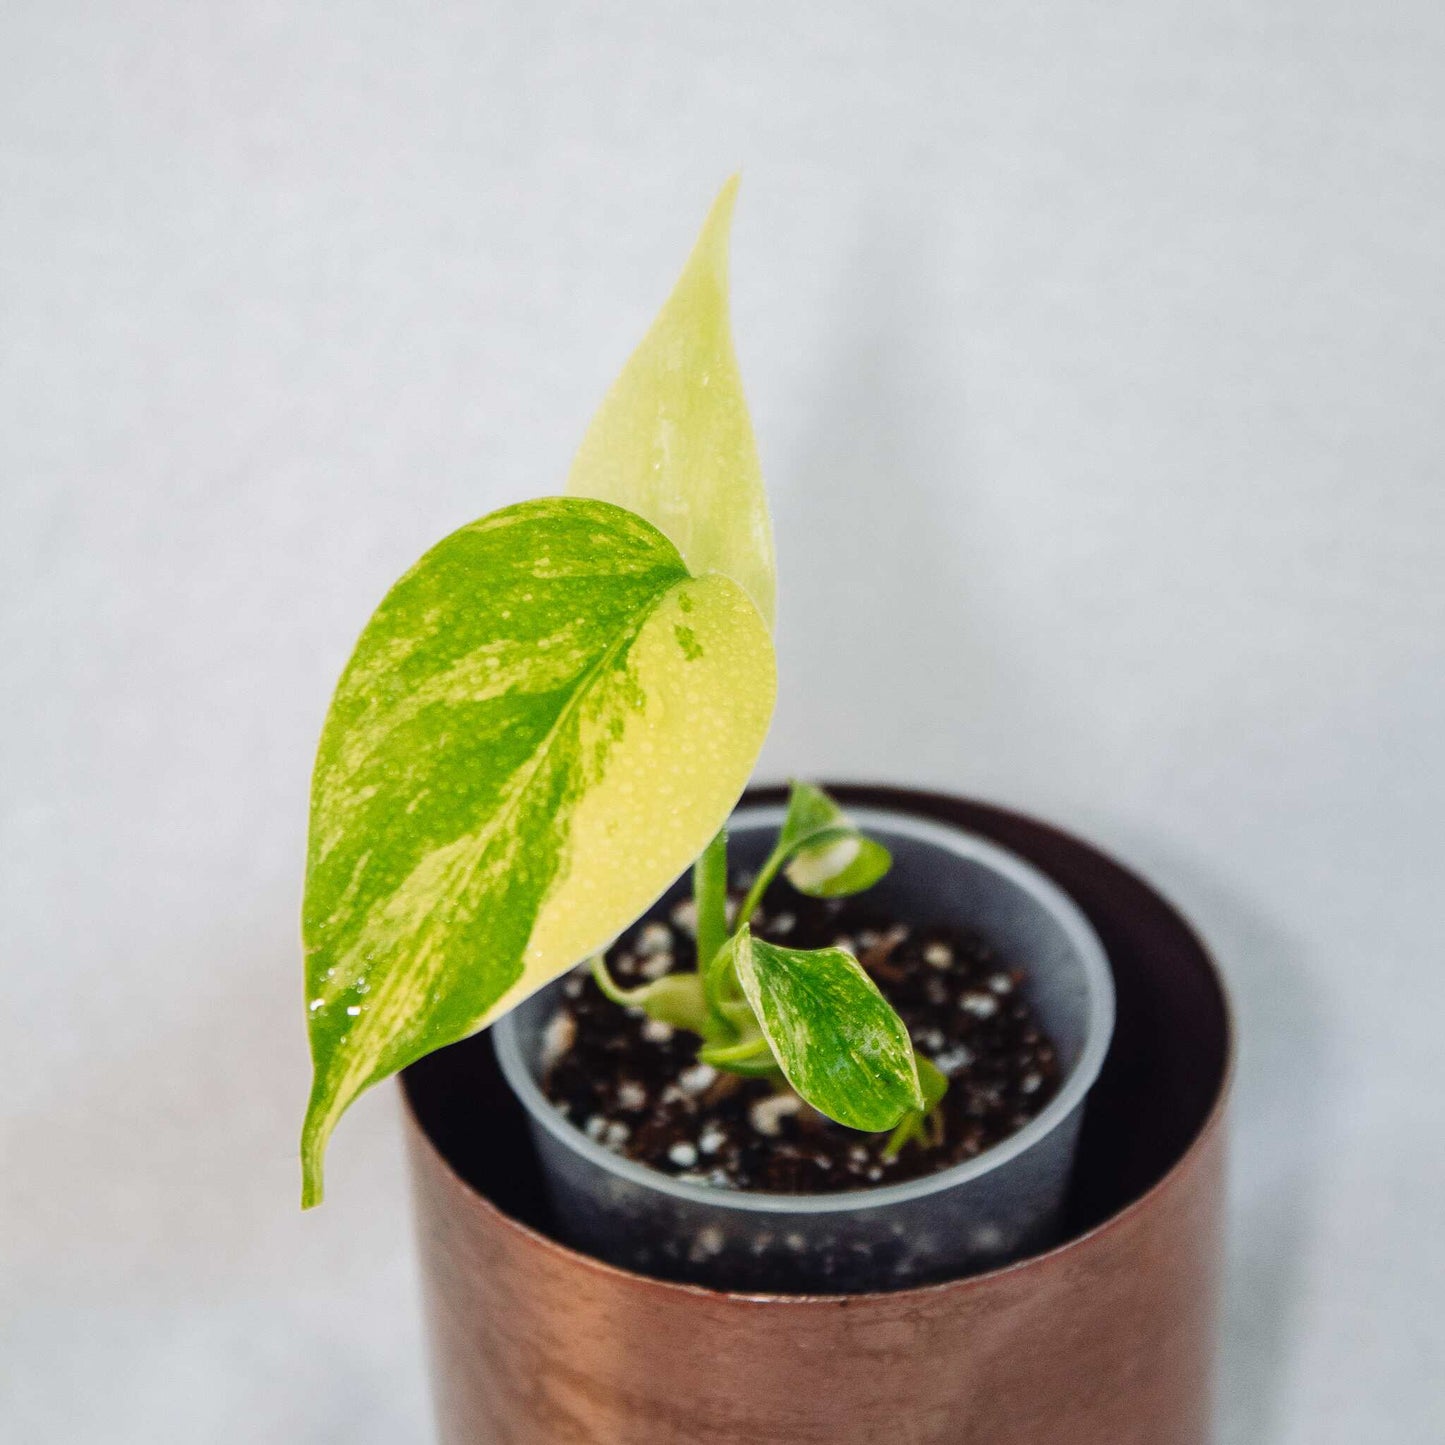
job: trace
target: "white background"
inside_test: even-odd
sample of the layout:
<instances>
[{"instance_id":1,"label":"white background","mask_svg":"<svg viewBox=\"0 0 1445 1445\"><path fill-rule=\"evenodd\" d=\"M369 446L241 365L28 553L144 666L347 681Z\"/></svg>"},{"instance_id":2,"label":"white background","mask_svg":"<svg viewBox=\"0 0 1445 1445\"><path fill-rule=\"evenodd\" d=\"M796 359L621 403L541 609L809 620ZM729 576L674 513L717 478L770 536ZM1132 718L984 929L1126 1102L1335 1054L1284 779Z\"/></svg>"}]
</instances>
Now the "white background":
<instances>
[{"instance_id":1,"label":"white background","mask_svg":"<svg viewBox=\"0 0 1445 1445\"><path fill-rule=\"evenodd\" d=\"M0 542L3 822L0 862L0 1435L17 1441L420 1442L430 1437L397 1122L389 1090L367 1098L335 1138L325 1209L299 1214L294 1146L307 1080L296 930L309 760L331 685L355 633L391 579L442 533L502 503L557 489L589 413L667 291L717 184L743 166L735 257L737 335L777 518L781 579L781 704L762 770L939 784L1053 817L1145 870L1202 926L1232 975L1243 1029L1221 1442L1322 1445L1439 1439L1445 1323L1442 884L1445 471L1445 11L1435 4L1117 0L1110 4L423 4L11 0L0 13Z\"/></svg>"}]
</instances>

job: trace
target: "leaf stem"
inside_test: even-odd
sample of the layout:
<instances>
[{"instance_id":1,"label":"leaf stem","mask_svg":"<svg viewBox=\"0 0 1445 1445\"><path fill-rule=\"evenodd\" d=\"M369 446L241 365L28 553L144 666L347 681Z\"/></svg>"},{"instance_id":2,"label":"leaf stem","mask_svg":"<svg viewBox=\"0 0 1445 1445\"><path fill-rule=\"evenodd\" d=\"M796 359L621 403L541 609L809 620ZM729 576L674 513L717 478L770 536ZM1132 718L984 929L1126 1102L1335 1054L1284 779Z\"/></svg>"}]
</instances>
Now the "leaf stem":
<instances>
[{"instance_id":1,"label":"leaf stem","mask_svg":"<svg viewBox=\"0 0 1445 1445\"><path fill-rule=\"evenodd\" d=\"M643 989L629 990L619 985L611 976L602 953L594 954L590 961L591 975L599 990L609 1000L625 1008L636 1008L642 1006L640 996L646 991Z\"/></svg>"},{"instance_id":2,"label":"leaf stem","mask_svg":"<svg viewBox=\"0 0 1445 1445\"><path fill-rule=\"evenodd\" d=\"M698 977L702 982L702 999L708 1011L709 1032L722 1042L737 1038L738 1030L723 1007L728 1000L727 979L730 957L727 951L727 831L724 827L706 847L692 868L692 898L698 911Z\"/></svg>"},{"instance_id":3,"label":"leaf stem","mask_svg":"<svg viewBox=\"0 0 1445 1445\"><path fill-rule=\"evenodd\" d=\"M716 835L694 864L693 875L694 898L697 911L696 934L699 972L704 972L727 938L727 834L725 828Z\"/></svg>"},{"instance_id":4,"label":"leaf stem","mask_svg":"<svg viewBox=\"0 0 1445 1445\"><path fill-rule=\"evenodd\" d=\"M739 910L736 921L739 927L750 922L760 906L764 895L793 850L793 846L785 845L781 837L758 873Z\"/></svg>"},{"instance_id":5,"label":"leaf stem","mask_svg":"<svg viewBox=\"0 0 1445 1445\"><path fill-rule=\"evenodd\" d=\"M704 1047L700 1052L700 1057L709 1064L725 1068L735 1064L745 1063L766 1057L772 1059L771 1048L765 1036L758 1035L730 1045L712 1045Z\"/></svg>"}]
</instances>

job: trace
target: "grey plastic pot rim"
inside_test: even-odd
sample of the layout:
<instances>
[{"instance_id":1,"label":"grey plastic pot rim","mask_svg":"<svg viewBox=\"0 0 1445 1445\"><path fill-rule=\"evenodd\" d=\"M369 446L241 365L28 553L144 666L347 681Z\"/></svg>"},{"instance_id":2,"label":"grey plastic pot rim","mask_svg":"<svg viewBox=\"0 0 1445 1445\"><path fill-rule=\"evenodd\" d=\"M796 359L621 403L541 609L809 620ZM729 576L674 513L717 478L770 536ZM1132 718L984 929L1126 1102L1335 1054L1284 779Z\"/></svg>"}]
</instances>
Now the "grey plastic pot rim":
<instances>
[{"instance_id":1,"label":"grey plastic pot rim","mask_svg":"<svg viewBox=\"0 0 1445 1445\"><path fill-rule=\"evenodd\" d=\"M492 1027L500 1071L531 1117L561 1143L606 1172L665 1195L713 1207L762 1214L841 1214L905 1203L978 1180L1036 1145L1080 1107L1101 1070L1113 1033L1115 1006L1113 979L1101 941L1075 902L1039 870L1005 848L963 829L889 809L853 805L848 814L859 826L902 835L984 865L1045 907L1065 933L1080 962L1088 993L1088 1021L1083 1049L1055 1097L1026 1126L970 1161L904 1183L828 1194L765 1194L679 1180L606 1149L565 1118L544 1094L523 1059L514 1019L510 1014ZM781 805L743 805L731 816L729 831L780 826L786 811Z\"/></svg>"}]
</instances>

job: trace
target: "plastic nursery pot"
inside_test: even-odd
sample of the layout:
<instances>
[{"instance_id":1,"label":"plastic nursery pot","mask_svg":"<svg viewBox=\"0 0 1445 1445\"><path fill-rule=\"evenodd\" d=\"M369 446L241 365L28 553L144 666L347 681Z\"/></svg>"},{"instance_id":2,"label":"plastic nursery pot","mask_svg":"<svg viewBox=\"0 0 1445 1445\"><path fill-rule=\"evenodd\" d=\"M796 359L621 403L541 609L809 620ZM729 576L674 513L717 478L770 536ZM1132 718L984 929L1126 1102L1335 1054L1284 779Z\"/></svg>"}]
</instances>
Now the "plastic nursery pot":
<instances>
[{"instance_id":1,"label":"plastic nursery pot","mask_svg":"<svg viewBox=\"0 0 1445 1445\"><path fill-rule=\"evenodd\" d=\"M850 810L872 805L953 824L992 839L1039 868L1076 902L1103 943L1114 979L1117 1011L1113 1041L1089 1100L1056 1245L1005 1267L954 1281L877 1293L832 1295L708 1289L621 1269L560 1244L526 1112L503 1080L485 1033L407 1069L403 1083L433 1381L442 1445L596 1445L596 1441L663 1445L857 1445L889 1439L903 1445L1207 1445L1224 1197L1224 1114L1233 1038L1221 983L1206 952L1180 916L1138 877L1079 841L1019 815L940 795L825 784ZM753 799L779 802L777 789Z\"/></svg>"},{"instance_id":2,"label":"plastic nursery pot","mask_svg":"<svg viewBox=\"0 0 1445 1445\"><path fill-rule=\"evenodd\" d=\"M864 807L852 810L853 821L891 850L895 863L885 879L868 892L868 905L885 918L915 925L949 924L978 930L1007 961L1027 968L1024 992L1060 1055L1060 1091L1026 1127L973 1160L907 1183L841 1193L790 1195L745 1192L677 1179L611 1152L556 1110L540 1088L546 1026L563 1001L561 982L539 992L493 1028L500 1069L527 1111L559 1235L574 1247L625 1268L714 1287L837 1293L898 1288L995 1267L1051 1243L1057 1233L1086 1098L1106 1055L1114 1017L1113 981L1098 938L1076 906L1034 866L974 833L895 811ZM739 810L729 826L733 866L754 871L764 861L783 819L783 808L752 805ZM691 889L684 877L651 912L661 916Z\"/></svg>"}]
</instances>

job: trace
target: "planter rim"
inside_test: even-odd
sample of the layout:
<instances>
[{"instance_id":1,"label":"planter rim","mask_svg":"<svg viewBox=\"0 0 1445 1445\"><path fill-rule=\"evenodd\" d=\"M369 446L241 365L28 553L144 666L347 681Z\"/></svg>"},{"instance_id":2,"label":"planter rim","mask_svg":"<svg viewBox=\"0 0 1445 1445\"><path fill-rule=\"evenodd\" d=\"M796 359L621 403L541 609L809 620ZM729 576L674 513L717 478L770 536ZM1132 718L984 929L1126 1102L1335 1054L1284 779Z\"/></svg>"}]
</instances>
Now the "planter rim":
<instances>
[{"instance_id":1,"label":"planter rim","mask_svg":"<svg viewBox=\"0 0 1445 1445\"><path fill-rule=\"evenodd\" d=\"M1077 1109L1096 1080L1111 1042L1115 1011L1113 981L1105 951L1095 931L1076 904L1040 870L1011 851L962 827L887 808L860 805L848 807L849 818L864 827L907 837L984 866L1043 907L1064 932L1083 975L1087 993L1087 1023L1082 1050L1050 1103L1023 1127L974 1158L918 1178L879 1187L824 1193L786 1194L743 1191L677 1179L605 1148L555 1110L523 1061L510 1016L497 1022L493 1035L498 1061L506 1080L531 1117L568 1148L602 1170L657 1193L740 1214L831 1215L886 1208L966 1185L993 1172L1040 1142ZM731 826L763 828L781 825L787 808L775 804L743 803L730 818Z\"/></svg>"}]
</instances>

